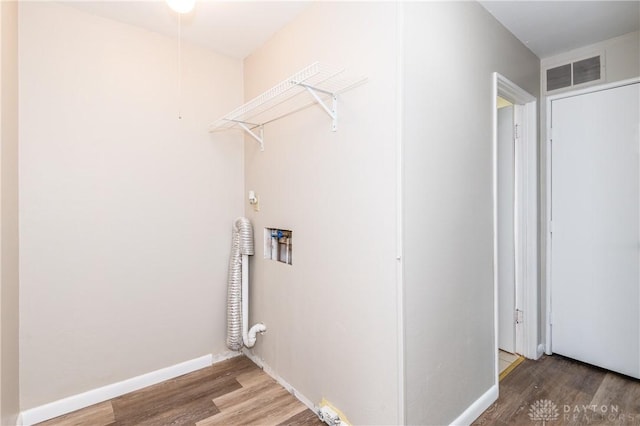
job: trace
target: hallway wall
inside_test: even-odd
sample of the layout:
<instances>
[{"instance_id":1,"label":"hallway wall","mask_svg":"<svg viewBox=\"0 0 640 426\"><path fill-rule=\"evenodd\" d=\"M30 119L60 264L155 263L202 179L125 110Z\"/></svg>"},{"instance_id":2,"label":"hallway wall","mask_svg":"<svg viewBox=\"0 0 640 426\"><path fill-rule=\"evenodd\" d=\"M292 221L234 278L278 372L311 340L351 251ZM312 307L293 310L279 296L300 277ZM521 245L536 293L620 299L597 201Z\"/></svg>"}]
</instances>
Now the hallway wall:
<instances>
[{"instance_id":1,"label":"hallway wall","mask_svg":"<svg viewBox=\"0 0 640 426\"><path fill-rule=\"evenodd\" d=\"M407 424L450 424L495 384L494 282L493 183L493 73L498 72L532 94L539 94L540 60L499 23L480 4L473 2L418 2L405 4L404 27L404 156L404 269L406 420Z\"/></svg>"}]
</instances>

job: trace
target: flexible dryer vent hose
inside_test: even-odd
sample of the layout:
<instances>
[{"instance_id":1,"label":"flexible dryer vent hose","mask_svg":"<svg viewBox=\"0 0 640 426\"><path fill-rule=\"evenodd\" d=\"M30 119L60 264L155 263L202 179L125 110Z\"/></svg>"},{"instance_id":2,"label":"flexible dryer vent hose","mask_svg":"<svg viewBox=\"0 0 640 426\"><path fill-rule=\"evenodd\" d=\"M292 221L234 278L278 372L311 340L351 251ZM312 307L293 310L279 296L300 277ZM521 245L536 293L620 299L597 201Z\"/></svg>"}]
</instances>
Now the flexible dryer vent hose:
<instances>
[{"instance_id":1,"label":"flexible dryer vent hose","mask_svg":"<svg viewBox=\"0 0 640 426\"><path fill-rule=\"evenodd\" d=\"M243 277L243 261L248 262L247 255L254 255L254 249L253 228L248 218L240 217L235 220L233 227L231 252L230 257L228 275L227 304L227 338L226 343L228 348L232 350L240 350L243 346L243 325L246 329L247 324L243 324L243 313L247 322L248 312L243 312L243 279L245 290L248 294L248 276ZM245 300L245 309L248 309L248 300ZM248 264L244 269L248 275ZM253 333L253 343L255 343L255 333ZM244 297L245 299L249 296L245 293Z\"/></svg>"}]
</instances>

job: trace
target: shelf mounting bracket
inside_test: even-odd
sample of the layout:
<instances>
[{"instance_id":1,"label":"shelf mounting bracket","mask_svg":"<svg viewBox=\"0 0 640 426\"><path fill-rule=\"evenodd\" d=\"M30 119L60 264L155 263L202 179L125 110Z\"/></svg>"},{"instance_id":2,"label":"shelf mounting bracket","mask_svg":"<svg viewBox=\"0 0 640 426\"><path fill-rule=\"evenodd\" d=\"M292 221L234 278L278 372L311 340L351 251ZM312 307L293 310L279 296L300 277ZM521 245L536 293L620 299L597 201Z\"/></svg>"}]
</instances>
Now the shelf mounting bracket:
<instances>
[{"instance_id":1,"label":"shelf mounting bracket","mask_svg":"<svg viewBox=\"0 0 640 426\"><path fill-rule=\"evenodd\" d=\"M263 131L264 125L262 124L247 123L242 121L236 120L228 120L236 123L246 132L259 143L260 151L264 151L264 138ZM256 128L260 129L259 130L259 134L257 134L252 130ZM252 125L254 127L248 127Z\"/></svg>"},{"instance_id":2,"label":"shelf mounting bracket","mask_svg":"<svg viewBox=\"0 0 640 426\"><path fill-rule=\"evenodd\" d=\"M214 132L231 129L239 129L246 133L259 143L260 151L264 151L263 126L302 110L316 104L331 118L331 130L336 133L338 125L338 96L344 92L353 88L366 81L366 77L358 76L343 76L343 70L319 62L315 62L277 84L268 90L238 107L209 125L209 132Z\"/></svg>"},{"instance_id":3,"label":"shelf mounting bracket","mask_svg":"<svg viewBox=\"0 0 640 426\"><path fill-rule=\"evenodd\" d=\"M337 107L337 94L324 90L318 88L301 82L293 81L293 83L305 88L312 96L315 100L324 110L328 114L332 120L332 131L336 132L337 128L337 122L338 118ZM320 98L318 92L325 94L330 95L331 99L331 107L327 106L327 103Z\"/></svg>"}]
</instances>

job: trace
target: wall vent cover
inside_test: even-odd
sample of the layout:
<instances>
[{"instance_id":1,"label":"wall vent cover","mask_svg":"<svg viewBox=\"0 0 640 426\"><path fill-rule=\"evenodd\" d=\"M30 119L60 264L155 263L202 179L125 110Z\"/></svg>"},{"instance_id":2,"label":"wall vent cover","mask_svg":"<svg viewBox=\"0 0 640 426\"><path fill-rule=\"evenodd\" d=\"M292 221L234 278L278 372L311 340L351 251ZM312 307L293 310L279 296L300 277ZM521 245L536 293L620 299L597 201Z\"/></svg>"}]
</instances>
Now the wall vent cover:
<instances>
[{"instance_id":1,"label":"wall vent cover","mask_svg":"<svg viewBox=\"0 0 640 426\"><path fill-rule=\"evenodd\" d=\"M547 70L547 91L557 90L561 88L570 87L572 84L572 75L571 64L564 65L553 68Z\"/></svg>"},{"instance_id":2,"label":"wall vent cover","mask_svg":"<svg viewBox=\"0 0 640 426\"><path fill-rule=\"evenodd\" d=\"M574 62L573 63L573 85L575 85L598 80L601 78L601 71L600 56L596 56L594 57Z\"/></svg>"},{"instance_id":3,"label":"wall vent cover","mask_svg":"<svg viewBox=\"0 0 640 426\"><path fill-rule=\"evenodd\" d=\"M601 55L583 59L576 61L551 68L546 70L546 91L549 92L560 89L567 88L586 83L598 81L602 79L601 68Z\"/></svg>"}]
</instances>

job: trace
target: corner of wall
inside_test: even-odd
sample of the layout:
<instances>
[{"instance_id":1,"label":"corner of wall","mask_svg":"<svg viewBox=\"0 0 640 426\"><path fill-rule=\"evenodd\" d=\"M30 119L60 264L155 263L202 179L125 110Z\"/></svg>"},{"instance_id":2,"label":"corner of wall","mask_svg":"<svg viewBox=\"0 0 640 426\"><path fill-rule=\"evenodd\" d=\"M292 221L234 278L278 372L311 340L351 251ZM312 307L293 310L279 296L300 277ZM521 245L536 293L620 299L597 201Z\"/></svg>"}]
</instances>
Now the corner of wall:
<instances>
[{"instance_id":1,"label":"corner of wall","mask_svg":"<svg viewBox=\"0 0 640 426\"><path fill-rule=\"evenodd\" d=\"M0 425L17 424L19 408L19 386L18 323L19 319L18 242L18 178L17 165L18 157L18 62L17 55L18 29L17 25L18 1L2 1L0 5L0 174L1 189L0 218L0 389Z\"/></svg>"}]
</instances>

